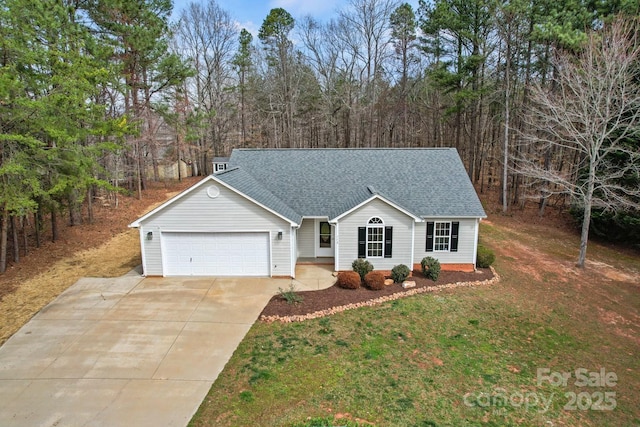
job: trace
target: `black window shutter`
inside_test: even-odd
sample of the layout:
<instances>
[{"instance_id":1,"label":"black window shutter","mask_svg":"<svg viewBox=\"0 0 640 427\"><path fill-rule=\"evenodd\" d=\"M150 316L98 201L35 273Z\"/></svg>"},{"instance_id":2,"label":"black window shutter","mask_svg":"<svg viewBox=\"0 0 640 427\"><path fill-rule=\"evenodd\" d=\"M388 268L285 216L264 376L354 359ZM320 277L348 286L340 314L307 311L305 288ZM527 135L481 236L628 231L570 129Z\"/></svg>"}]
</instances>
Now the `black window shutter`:
<instances>
[{"instance_id":1,"label":"black window shutter","mask_svg":"<svg viewBox=\"0 0 640 427\"><path fill-rule=\"evenodd\" d=\"M393 227L389 226L388 225L385 229L384 253L384 258L391 258L392 256L392 233Z\"/></svg>"},{"instance_id":2,"label":"black window shutter","mask_svg":"<svg viewBox=\"0 0 640 427\"><path fill-rule=\"evenodd\" d=\"M450 251L453 252L457 252L458 248L459 222L452 222L451 231L451 236Z\"/></svg>"},{"instance_id":3,"label":"black window shutter","mask_svg":"<svg viewBox=\"0 0 640 427\"><path fill-rule=\"evenodd\" d=\"M358 258L366 258L366 227L359 227L358 230Z\"/></svg>"},{"instance_id":4,"label":"black window shutter","mask_svg":"<svg viewBox=\"0 0 640 427\"><path fill-rule=\"evenodd\" d=\"M426 243L426 252L433 252L434 242L434 222L427 222Z\"/></svg>"}]
</instances>

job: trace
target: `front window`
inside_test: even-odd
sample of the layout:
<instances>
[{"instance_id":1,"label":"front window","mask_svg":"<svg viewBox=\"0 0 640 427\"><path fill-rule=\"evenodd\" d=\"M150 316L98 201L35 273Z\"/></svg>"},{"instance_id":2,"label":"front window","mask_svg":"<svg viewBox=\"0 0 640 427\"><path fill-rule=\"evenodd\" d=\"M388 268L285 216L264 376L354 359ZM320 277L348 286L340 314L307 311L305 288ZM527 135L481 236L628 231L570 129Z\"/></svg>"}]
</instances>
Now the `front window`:
<instances>
[{"instance_id":1,"label":"front window","mask_svg":"<svg viewBox=\"0 0 640 427\"><path fill-rule=\"evenodd\" d=\"M374 217L369 220L367 228L367 257L383 257L384 230L384 224L382 220L378 217Z\"/></svg>"},{"instance_id":2,"label":"front window","mask_svg":"<svg viewBox=\"0 0 640 427\"><path fill-rule=\"evenodd\" d=\"M449 251L450 246L451 228L451 222L435 222L434 239L434 251Z\"/></svg>"}]
</instances>

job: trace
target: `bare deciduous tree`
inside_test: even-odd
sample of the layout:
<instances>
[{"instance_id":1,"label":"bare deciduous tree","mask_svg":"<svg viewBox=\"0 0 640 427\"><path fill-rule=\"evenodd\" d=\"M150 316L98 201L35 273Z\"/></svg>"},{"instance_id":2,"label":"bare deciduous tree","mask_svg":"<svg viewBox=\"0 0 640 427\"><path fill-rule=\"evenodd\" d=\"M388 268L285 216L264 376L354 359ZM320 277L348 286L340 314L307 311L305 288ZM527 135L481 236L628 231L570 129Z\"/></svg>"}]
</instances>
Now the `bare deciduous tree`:
<instances>
[{"instance_id":1,"label":"bare deciduous tree","mask_svg":"<svg viewBox=\"0 0 640 427\"><path fill-rule=\"evenodd\" d=\"M626 185L624 178L640 175L640 145L637 140L640 129L640 93L639 76L640 47L637 21L625 22L617 20L602 30L592 32L584 48L575 56L565 51L557 52L553 62L556 70L553 84L544 88L540 85L534 85L531 94L532 105L526 117L527 129L522 135L523 142L531 145L533 156L522 160L518 173L537 181L547 193L564 193L570 196L574 204L583 210L583 218L578 266L583 268L585 263L592 207L612 211L639 206L640 189L635 185ZM563 164L561 157L571 157L578 160L571 170L543 160L548 153L555 153L559 165Z\"/></svg>"},{"instance_id":2,"label":"bare deciduous tree","mask_svg":"<svg viewBox=\"0 0 640 427\"><path fill-rule=\"evenodd\" d=\"M206 172L210 167L211 156L225 155L227 151L226 147L235 113L233 95L229 89L235 85L236 81L232 64L239 32L230 14L219 6L215 1L211 0L205 3L192 3L182 12L178 28L178 44L184 55L189 59L196 74L190 82L192 95L191 104L198 112L207 117L207 133L196 141L198 156L195 160L199 170Z\"/></svg>"}]
</instances>

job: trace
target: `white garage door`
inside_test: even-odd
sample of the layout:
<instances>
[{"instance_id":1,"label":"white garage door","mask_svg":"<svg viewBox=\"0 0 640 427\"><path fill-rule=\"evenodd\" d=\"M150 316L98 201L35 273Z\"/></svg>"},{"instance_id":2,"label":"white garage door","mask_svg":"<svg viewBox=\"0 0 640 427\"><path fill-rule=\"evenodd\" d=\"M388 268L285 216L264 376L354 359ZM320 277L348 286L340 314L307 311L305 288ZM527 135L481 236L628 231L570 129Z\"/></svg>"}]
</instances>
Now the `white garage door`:
<instances>
[{"instance_id":1,"label":"white garage door","mask_svg":"<svg viewBox=\"0 0 640 427\"><path fill-rule=\"evenodd\" d=\"M162 233L164 257L164 276L269 276L269 233L175 233Z\"/></svg>"}]
</instances>

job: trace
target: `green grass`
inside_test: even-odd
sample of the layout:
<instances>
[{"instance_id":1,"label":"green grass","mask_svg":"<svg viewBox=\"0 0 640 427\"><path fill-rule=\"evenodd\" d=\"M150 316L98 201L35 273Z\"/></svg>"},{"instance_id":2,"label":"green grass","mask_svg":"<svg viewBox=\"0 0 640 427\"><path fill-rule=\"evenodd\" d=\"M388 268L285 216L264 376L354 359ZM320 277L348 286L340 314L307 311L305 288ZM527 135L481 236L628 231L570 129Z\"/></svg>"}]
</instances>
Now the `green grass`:
<instances>
[{"instance_id":1,"label":"green grass","mask_svg":"<svg viewBox=\"0 0 640 427\"><path fill-rule=\"evenodd\" d=\"M496 286L415 296L374 307L349 311L327 318L291 324L255 324L228 363L190 424L194 425L237 426L395 426L640 425L638 343L623 333L638 337L638 324L625 324L622 336L618 326L603 322L599 314L605 309L632 320L640 303L637 285L606 281L584 274L568 281L562 271L546 271L536 279L519 267L527 254L509 254L500 248L515 237L540 252L568 262L573 255L564 253L567 235L546 239L494 225L482 227L483 243L497 252L496 267L504 279ZM552 371L573 371L581 366L593 372L603 367L618 374L618 385L611 388L577 388L572 381L565 387L554 387L547 382L537 383L537 368L548 368ZM567 392L615 392L617 405L615 411L565 410ZM638 258L622 255L609 248L594 247L595 258L633 273ZM547 412L540 403L534 407L533 397L551 399ZM517 403L520 396L528 398L529 406Z\"/></svg>"}]
</instances>

